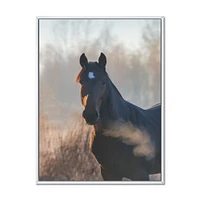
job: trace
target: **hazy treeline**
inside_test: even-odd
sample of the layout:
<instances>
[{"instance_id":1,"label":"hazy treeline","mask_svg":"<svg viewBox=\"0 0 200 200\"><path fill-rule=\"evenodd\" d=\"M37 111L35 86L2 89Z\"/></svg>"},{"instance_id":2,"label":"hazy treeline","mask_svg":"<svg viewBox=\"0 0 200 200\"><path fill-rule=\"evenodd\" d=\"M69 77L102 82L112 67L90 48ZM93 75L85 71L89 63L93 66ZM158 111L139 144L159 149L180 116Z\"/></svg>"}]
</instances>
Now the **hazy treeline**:
<instances>
[{"instance_id":1,"label":"hazy treeline","mask_svg":"<svg viewBox=\"0 0 200 200\"><path fill-rule=\"evenodd\" d=\"M86 23L74 23L69 24L64 21L61 21L54 24L52 31L57 42L56 45L48 44L40 48L39 56L40 62L40 83L39 88L40 112L48 116L51 121L59 122L66 118L72 109L81 112L82 110L79 93L79 86L75 84L75 78L81 69L79 62L80 55L84 52L90 61L96 61L102 51L107 56L107 71L110 77L125 99L136 105L145 108L160 102L160 35L158 25L157 23L150 23L144 28L142 38L140 48L135 50L131 50L125 46L121 41L119 43L112 32L112 24L107 24L99 33L99 37L92 39L88 36L91 30L90 21ZM82 39L79 39L81 34Z\"/></svg>"}]
</instances>

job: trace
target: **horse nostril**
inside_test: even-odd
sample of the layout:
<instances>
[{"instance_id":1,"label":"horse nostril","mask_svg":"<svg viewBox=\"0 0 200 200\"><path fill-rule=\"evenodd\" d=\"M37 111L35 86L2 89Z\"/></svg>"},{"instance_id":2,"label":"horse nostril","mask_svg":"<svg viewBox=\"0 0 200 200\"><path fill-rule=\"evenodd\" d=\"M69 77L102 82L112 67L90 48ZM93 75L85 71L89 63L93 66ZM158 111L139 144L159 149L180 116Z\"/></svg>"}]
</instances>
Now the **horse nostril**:
<instances>
[{"instance_id":1,"label":"horse nostril","mask_svg":"<svg viewBox=\"0 0 200 200\"><path fill-rule=\"evenodd\" d=\"M99 118L99 114L96 110L95 113L95 115L94 113L96 120Z\"/></svg>"}]
</instances>

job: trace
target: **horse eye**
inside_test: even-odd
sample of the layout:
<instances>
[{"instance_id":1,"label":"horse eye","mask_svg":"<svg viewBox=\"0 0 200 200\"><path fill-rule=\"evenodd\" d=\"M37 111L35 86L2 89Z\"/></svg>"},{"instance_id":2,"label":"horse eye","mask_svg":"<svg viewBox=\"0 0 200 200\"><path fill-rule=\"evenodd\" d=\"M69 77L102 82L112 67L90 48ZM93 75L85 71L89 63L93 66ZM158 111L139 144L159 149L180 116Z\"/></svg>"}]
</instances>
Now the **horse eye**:
<instances>
[{"instance_id":1,"label":"horse eye","mask_svg":"<svg viewBox=\"0 0 200 200\"><path fill-rule=\"evenodd\" d=\"M81 80L79 80L79 82L82 86L83 85L83 81Z\"/></svg>"}]
</instances>

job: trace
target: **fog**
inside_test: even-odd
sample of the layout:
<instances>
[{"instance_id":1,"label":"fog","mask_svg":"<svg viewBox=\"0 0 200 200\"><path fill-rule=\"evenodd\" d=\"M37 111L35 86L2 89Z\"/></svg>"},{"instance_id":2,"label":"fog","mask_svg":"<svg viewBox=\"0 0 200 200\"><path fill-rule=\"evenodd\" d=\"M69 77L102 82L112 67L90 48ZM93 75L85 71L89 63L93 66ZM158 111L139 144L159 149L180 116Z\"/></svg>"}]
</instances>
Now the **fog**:
<instances>
[{"instance_id":1,"label":"fog","mask_svg":"<svg viewBox=\"0 0 200 200\"><path fill-rule=\"evenodd\" d=\"M160 103L160 75L161 71L160 64L160 24L158 20L141 20L142 26L135 26L135 33L130 25L130 30L122 24L129 23L122 20L101 20L97 22L94 20L50 20L46 24L40 21L39 36L39 88L40 114L45 115L53 122L57 123L61 123L70 117L71 111L82 112L83 109L80 101L79 86L75 83L75 79L81 68L79 64L80 54L85 53L89 61L96 61L102 51L106 56L107 60L106 69L111 79L125 99L134 104L143 108L147 108L157 103ZM115 26L118 22L124 31L117 33ZM133 36L138 39L133 40L129 37ZM136 40L136 43L131 42ZM141 30L138 32L137 28Z\"/></svg>"}]
</instances>

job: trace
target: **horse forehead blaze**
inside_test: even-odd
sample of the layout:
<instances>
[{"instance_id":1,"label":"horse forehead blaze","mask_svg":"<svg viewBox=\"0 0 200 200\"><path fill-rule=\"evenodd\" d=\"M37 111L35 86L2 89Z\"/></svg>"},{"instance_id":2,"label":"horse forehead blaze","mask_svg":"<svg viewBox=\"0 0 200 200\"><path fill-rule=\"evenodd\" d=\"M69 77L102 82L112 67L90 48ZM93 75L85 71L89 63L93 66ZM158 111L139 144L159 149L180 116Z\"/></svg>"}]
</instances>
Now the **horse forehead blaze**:
<instances>
[{"instance_id":1,"label":"horse forehead blaze","mask_svg":"<svg viewBox=\"0 0 200 200\"><path fill-rule=\"evenodd\" d=\"M94 72L89 72L88 75L89 80L90 79L94 79L95 77Z\"/></svg>"}]
</instances>

